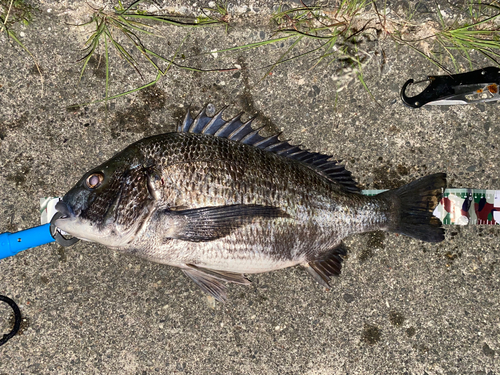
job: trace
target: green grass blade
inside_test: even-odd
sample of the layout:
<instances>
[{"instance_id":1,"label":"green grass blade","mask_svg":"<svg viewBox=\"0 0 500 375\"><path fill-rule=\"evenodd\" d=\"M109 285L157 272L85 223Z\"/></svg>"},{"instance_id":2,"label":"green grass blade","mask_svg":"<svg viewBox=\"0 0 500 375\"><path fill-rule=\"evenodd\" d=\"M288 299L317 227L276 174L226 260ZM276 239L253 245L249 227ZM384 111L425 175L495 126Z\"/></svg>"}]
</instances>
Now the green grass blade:
<instances>
[{"instance_id":1,"label":"green grass blade","mask_svg":"<svg viewBox=\"0 0 500 375\"><path fill-rule=\"evenodd\" d=\"M291 52L300 41L302 40L303 36L299 36L290 46L279 58L275 63L271 65L270 69L265 73L261 80L265 79L274 68L279 64L283 62L282 59Z\"/></svg>"},{"instance_id":2,"label":"green grass blade","mask_svg":"<svg viewBox=\"0 0 500 375\"><path fill-rule=\"evenodd\" d=\"M220 24L221 22L215 20L210 23L201 23L201 24L194 22L185 22L162 16L144 15L140 14L128 13L122 13L121 16L132 19L146 19L150 21L154 21L168 24L181 27L199 27Z\"/></svg>"},{"instance_id":3,"label":"green grass blade","mask_svg":"<svg viewBox=\"0 0 500 375\"><path fill-rule=\"evenodd\" d=\"M282 37L268 40L259 42L249 43L244 45L232 47L204 53L202 54L211 54L216 53L231 52L245 50L259 47L275 43L277 42L286 40L294 36L292 35L289 35Z\"/></svg>"},{"instance_id":4,"label":"green grass blade","mask_svg":"<svg viewBox=\"0 0 500 375\"><path fill-rule=\"evenodd\" d=\"M107 34L105 32L104 36L105 48L105 75L106 73L105 82L105 97L106 101L108 99L109 91L109 60Z\"/></svg>"}]
</instances>

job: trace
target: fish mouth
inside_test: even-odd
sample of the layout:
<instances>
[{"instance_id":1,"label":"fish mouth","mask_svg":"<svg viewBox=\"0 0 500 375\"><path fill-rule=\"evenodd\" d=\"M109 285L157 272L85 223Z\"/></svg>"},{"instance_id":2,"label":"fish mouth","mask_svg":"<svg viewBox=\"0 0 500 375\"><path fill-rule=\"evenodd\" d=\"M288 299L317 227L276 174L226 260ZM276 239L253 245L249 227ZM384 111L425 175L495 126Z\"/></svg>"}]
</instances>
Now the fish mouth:
<instances>
[{"instance_id":1,"label":"fish mouth","mask_svg":"<svg viewBox=\"0 0 500 375\"><path fill-rule=\"evenodd\" d=\"M65 202L61 200L55 205L55 209L62 214L64 218L70 218L75 216L73 209Z\"/></svg>"},{"instance_id":2,"label":"fish mouth","mask_svg":"<svg viewBox=\"0 0 500 375\"><path fill-rule=\"evenodd\" d=\"M74 244L80 240L76 237L70 238L65 237L59 230L66 230L67 225L64 225L70 222L74 222L76 217L73 210L65 201L60 201L56 204L55 208L58 212L54 215L50 222L50 228L51 234L57 243L65 247L70 246Z\"/></svg>"}]
</instances>

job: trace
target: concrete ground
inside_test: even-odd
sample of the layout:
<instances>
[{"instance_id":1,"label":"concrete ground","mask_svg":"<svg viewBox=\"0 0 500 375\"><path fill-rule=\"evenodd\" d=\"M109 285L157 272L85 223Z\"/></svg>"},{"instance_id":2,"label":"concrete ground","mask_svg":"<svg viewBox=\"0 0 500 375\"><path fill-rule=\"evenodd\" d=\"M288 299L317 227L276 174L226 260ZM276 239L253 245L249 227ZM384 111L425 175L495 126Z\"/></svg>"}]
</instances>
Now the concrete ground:
<instances>
[{"instance_id":1,"label":"concrete ground","mask_svg":"<svg viewBox=\"0 0 500 375\"><path fill-rule=\"evenodd\" d=\"M396 235L380 233L354 236L345 241L350 250L340 277L334 280L334 290L326 291L299 268L251 276L251 287L230 285L228 303L213 305L179 270L115 252L97 244L80 242L66 249L51 243L0 261L0 294L8 295L19 304L24 318L21 332L0 349L0 374L404 374L491 375L500 373L500 264L500 226L449 226L444 242L434 245ZM383 33L362 40L358 47L371 57L365 61L364 79L377 103L340 62L319 62L311 55L285 62L264 78L267 68L289 48L291 40L258 49L228 53L205 54L214 50L273 38L272 7L262 0L230 2L229 33L222 27L198 29L165 26L158 29L163 38L143 38L146 45L170 58L178 51L178 63L203 68L238 68L232 71L199 73L173 68L152 88L111 101L106 109L103 103L82 105L75 109L68 106L102 99L105 91L104 55L92 61L79 81L81 49L91 29L72 26L89 20L92 9L89 2L37 1L38 11L31 26L16 29L21 39L36 58L43 75L41 79L32 59L4 35L0 36L0 232L21 230L39 224L39 197L62 195L88 170L132 142L148 135L171 131L189 106L197 112L204 104L229 105L228 116L242 110L292 142L343 159L363 188L392 188L429 173L447 172L450 187L500 189L500 114L497 103L449 107L406 108L399 99L399 90L406 79L444 73L416 52L396 44ZM110 95L118 94L149 82L155 75L143 61L140 66L144 79L113 52L111 56ZM181 0L160 4L174 12L196 13L206 2ZM386 14L395 19L417 6L418 1L390 1ZM416 9L416 24L435 19L435 3ZM0 333L6 333L12 324L8 307L0 303ZM448 1L441 1L441 9L449 15L456 11ZM473 55L474 69L492 64ZM304 52L318 45L311 39L298 47ZM458 61L463 71L470 69L466 62ZM452 68L452 62L445 58L442 63Z\"/></svg>"}]
</instances>

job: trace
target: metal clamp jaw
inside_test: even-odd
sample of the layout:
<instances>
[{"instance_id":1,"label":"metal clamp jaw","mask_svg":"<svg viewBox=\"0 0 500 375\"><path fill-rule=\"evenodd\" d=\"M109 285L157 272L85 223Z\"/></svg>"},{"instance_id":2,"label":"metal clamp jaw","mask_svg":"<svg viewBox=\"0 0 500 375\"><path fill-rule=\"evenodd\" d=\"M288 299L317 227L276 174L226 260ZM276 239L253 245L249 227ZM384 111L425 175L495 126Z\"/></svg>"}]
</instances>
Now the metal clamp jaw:
<instances>
[{"instance_id":1,"label":"metal clamp jaw","mask_svg":"<svg viewBox=\"0 0 500 375\"><path fill-rule=\"evenodd\" d=\"M69 238L67 238L63 236L55 225L55 221L60 218L64 216L61 212L57 212L52 218L50 222L50 232L55 241L62 246L67 247L72 245L79 241L79 239L75 237Z\"/></svg>"}]
</instances>

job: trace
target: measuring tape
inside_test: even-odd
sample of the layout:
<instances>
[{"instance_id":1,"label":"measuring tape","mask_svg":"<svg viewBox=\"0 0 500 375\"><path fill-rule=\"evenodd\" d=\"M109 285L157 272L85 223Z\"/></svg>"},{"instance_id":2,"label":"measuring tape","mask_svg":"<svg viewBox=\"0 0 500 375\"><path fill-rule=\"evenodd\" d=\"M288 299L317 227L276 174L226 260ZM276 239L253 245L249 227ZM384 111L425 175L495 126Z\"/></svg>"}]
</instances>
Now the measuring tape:
<instances>
[{"instance_id":1,"label":"measuring tape","mask_svg":"<svg viewBox=\"0 0 500 375\"><path fill-rule=\"evenodd\" d=\"M441 220L444 225L500 225L500 190L469 189L449 188L444 191L440 204L435 209L433 214ZM362 194L370 196L376 195L387 190L363 190Z\"/></svg>"}]
</instances>

